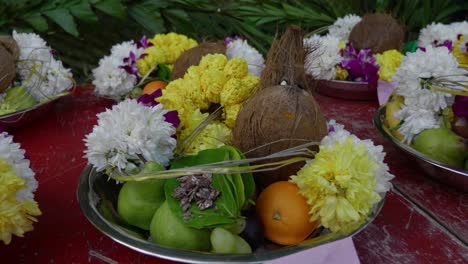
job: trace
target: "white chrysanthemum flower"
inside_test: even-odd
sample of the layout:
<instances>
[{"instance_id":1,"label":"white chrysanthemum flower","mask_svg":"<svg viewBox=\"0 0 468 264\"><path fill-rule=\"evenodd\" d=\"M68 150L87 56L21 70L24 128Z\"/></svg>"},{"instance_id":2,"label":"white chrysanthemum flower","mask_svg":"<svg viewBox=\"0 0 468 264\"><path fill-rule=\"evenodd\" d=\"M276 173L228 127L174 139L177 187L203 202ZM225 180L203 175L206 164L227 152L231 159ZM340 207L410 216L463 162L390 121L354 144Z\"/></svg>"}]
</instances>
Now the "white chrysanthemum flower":
<instances>
[{"instance_id":1,"label":"white chrysanthemum flower","mask_svg":"<svg viewBox=\"0 0 468 264\"><path fill-rule=\"evenodd\" d=\"M309 38L304 39L304 44L305 48L310 48L311 52L307 55L306 59L305 66L306 73L318 79L331 80L335 78L335 67L341 60L339 53L340 48L339 47L340 39L334 36L328 35L322 37L318 35L314 35Z\"/></svg>"},{"instance_id":2,"label":"white chrysanthemum flower","mask_svg":"<svg viewBox=\"0 0 468 264\"><path fill-rule=\"evenodd\" d=\"M401 110L394 114L403 120L405 124L397 130L404 136L404 142L411 142L412 138L423 129L440 125L436 116L442 110L453 103L453 95L435 91L425 88L421 83L421 78L432 78L443 77L448 80L455 81L468 81L468 78L462 76L465 70L458 68L458 63L455 57L449 51L446 47L437 47L427 46L425 52L420 50L408 54L403 59L397 73L393 76L392 81L396 82L396 93L404 97L404 103ZM416 121L417 118L423 118L421 122ZM429 113L432 113L433 117L429 117ZM424 126L423 121L428 123Z\"/></svg>"},{"instance_id":3,"label":"white chrysanthemum flower","mask_svg":"<svg viewBox=\"0 0 468 264\"><path fill-rule=\"evenodd\" d=\"M359 16L353 14L349 14L344 17L339 18L335 21L333 25L329 27L329 33L330 35L338 38L341 40L347 41L351 32L355 25L359 23L360 22L362 18Z\"/></svg>"},{"instance_id":4,"label":"white chrysanthemum flower","mask_svg":"<svg viewBox=\"0 0 468 264\"><path fill-rule=\"evenodd\" d=\"M102 58L99 62L99 66L92 71L93 77L94 79L92 83L96 86L95 91L98 95L112 98L117 100L126 94L137 84L137 80L136 76L129 73L120 67L125 65L124 59L129 57L132 51L136 59L138 59L145 49L136 47L138 46L132 41L128 41L114 45L111 49L111 54Z\"/></svg>"},{"instance_id":5,"label":"white chrysanthemum flower","mask_svg":"<svg viewBox=\"0 0 468 264\"><path fill-rule=\"evenodd\" d=\"M320 145L323 146L333 148L336 142L343 144L347 139L351 137L354 145L362 144L366 146L370 159L374 160L378 166L376 170L376 192L383 196L387 191L391 189L392 185L390 182L394 177L389 171L389 167L384 161L386 153L383 151L383 147L380 145L374 145L373 141L369 139L363 140L360 139L356 136L345 129L344 130L344 125L338 123L332 119L328 122L328 126L330 131L328 135L323 138Z\"/></svg>"},{"instance_id":6,"label":"white chrysanthemum flower","mask_svg":"<svg viewBox=\"0 0 468 264\"><path fill-rule=\"evenodd\" d=\"M425 47L430 45L433 46L441 45L446 41L452 41L454 44L457 40L459 35L468 34L468 22L464 21L462 22L455 22L451 24L447 24L437 23L434 22L422 29L421 28L420 34L418 40L418 47Z\"/></svg>"},{"instance_id":7,"label":"white chrysanthemum flower","mask_svg":"<svg viewBox=\"0 0 468 264\"><path fill-rule=\"evenodd\" d=\"M86 136L85 142L87 148L85 156L88 160L98 171L102 171L108 168L113 168L122 171L129 172L141 166L144 161L155 161L166 167L173 155L173 152L176 146L176 140L172 137L176 131L173 125L165 121L165 114L167 113L162 104L151 107L144 106L133 99L127 99L123 101L102 113L98 114L98 124L94 127L92 132Z\"/></svg>"},{"instance_id":8,"label":"white chrysanthemum flower","mask_svg":"<svg viewBox=\"0 0 468 264\"><path fill-rule=\"evenodd\" d=\"M226 55L229 60L235 57L241 58L245 59L248 65L248 69L249 73L260 77L262 72L265 67L264 60L263 56L254 48L248 44L247 40L239 39L235 39L227 44L226 49Z\"/></svg>"},{"instance_id":9,"label":"white chrysanthemum flower","mask_svg":"<svg viewBox=\"0 0 468 264\"><path fill-rule=\"evenodd\" d=\"M5 159L8 163L12 165L15 170L17 176L24 180L27 188L17 191L16 196L18 201L22 202L25 200L34 200L34 193L38 187L38 183L34 177L35 175L31 169L29 160L25 159L24 155L25 151L20 148L20 144L13 142L13 137L9 135L5 131L0 134L0 158Z\"/></svg>"},{"instance_id":10,"label":"white chrysanthemum flower","mask_svg":"<svg viewBox=\"0 0 468 264\"><path fill-rule=\"evenodd\" d=\"M19 61L17 64L17 71L26 90L38 101L43 101L48 99L71 88L73 84L72 74L70 70L64 67L61 61L57 60L53 57L51 48L46 43L39 35L32 33L18 33L13 30L13 36L20 50Z\"/></svg>"}]
</instances>

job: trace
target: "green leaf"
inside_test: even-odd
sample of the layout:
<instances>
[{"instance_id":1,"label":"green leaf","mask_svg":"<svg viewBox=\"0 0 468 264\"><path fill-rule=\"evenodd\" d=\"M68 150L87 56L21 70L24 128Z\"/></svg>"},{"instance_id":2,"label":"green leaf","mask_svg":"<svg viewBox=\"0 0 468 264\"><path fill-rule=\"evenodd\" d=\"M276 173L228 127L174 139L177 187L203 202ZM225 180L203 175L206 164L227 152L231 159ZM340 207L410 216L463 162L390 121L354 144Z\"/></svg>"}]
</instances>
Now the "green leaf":
<instances>
[{"instance_id":1,"label":"green leaf","mask_svg":"<svg viewBox=\"0 0 468 264\"><path fill-rule=\"evenodd\" d=\"M109 15L120 19L124 19L127 17L125 7L121 2L120 0L103 0L101 1L95 1L94 7L99 10Z\"/></svg>"},{"instance_id":2,"label":"green leaf","mask_svg":"<svg viewBox=\"0 0 468 264\"><path fill-rule=\"evenodd\" d=\"M157 75L156 80L162 80L168 82L171 80L171 70L167 65L163 64L159 64L157 70Z\"/></svg>"},{"instance_id":3,"label":"green leaf","mask_svg":"<svg viewBox=\"0 0 468 264\"><path fill-rule=\"evenodd\" d=\"M29 16L23 19L27 22L27 23L31 25L34 29L40 32L44 32L48 30L48 25L47 21L44 17L40 15L35 15L37 16Z\"/></svg>"},{"instance_id":4,"label":"green leaf","mask_svg":"<svg viewBox=\"0 0 468 264\"><path fill-rule=\"evenodd\" d=\"M59 8L59 9L52 10L44 12L44 14L61 27L68 33L76 37L79 35L76 24L73 18L73 17L68 10L63 8Z\"/></svg>"},{"instance_id":5,"label":"green leaf","mask_svg":"<svg viewBox=\"0 0 468 264\"><path fill-rule=\"evenodd\" d=\"M80 20L81 20L88 23L95 23L99 20L95 14L92 10L90 4L86 1L81 1L81 2L77 4L70 7L69 9L73 16L74 16Z\"/></svg>"},{"instance_id":6,"label":"green leaf","mask_svg":"<svg viewBox=\"0 0 468 264\"><path fill-rule=\"evenodd\" d=\"M146 29L153 33L165 32L164 22L161 16L160 11L158 5L153 5L150 3L144 2L144 3L136 5L130 7L129 12L130 16L140 24Z\"/></svg>"},{"instance_id":7,"label":"green leaf","mask_svg":"<svg viewBox=\"0 0 468 264\"><path fill-rule=\"evenodd\" d=\"M220 195L214 202L218 210L211 208L204 210L200 210L193 201L190 211L193 216L187 220L183 220L184 213L180 206L180 202L172 197L175 190L181 183L176 179L167 179L164 187L167 201L172 212L181 219L188 226L199 229L217 227L235 223L240 216L240 209L238 203L237 191L234 189L232 179L230 175L214 174L212 177L212 187L220 191ZM221 148L216 149L211 149L200 151L197 155L191 156L187 156L175 161L171 165L171 169L181 168L185 167L218 162L230 159L230 154L228 150Z\"/></svg>"}]
</instances>

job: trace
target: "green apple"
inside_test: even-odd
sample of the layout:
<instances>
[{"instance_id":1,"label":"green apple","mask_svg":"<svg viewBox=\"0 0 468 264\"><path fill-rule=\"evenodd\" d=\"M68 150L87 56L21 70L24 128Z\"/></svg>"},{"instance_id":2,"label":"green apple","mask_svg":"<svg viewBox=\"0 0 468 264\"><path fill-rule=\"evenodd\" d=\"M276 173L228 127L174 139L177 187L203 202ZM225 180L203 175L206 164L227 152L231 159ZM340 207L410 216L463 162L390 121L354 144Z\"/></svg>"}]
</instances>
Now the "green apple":
<instances>
[{"instance_id":1,"label":"green apple","mask_svg":"<svg viewBox=\"0 0 468 264\"><path fill-rule=\"evenodd\" d=\"M249 244L243 239L239 236L234 234L223 228L216 228L212 230L210 238L214 253L227 254L248 254L253 252Z\"/></svg>"},{"instance_id":2,"label":"green apple","mask_svg":"<svg viewBox=\"0 0 468 264\"><path fill-rule=\"evenodd\" d=\"M150 234L153 241L158 244L178 249L191 250L208 251L211 249L210 238L210 231L206 229L197 229L189 227L183 224L182 219L180 219L171 211L167 201L161 205L154 215L151 223Z\"/></svg>"},{"instance_id":3,"label":"green apple","mask_svg":"<svg viewBox=\"0 0 468 264\"><path fill-rule=\"evenodd\" d=\"M146 230L150 230L150 224L153 216L156 211L162 204L165 200L164 186L165 180L145 180L143 181L126 182L122 187L119 193L117 206L117 210L122 219L129 224ZM140 173L145 173L163 170L165 169L159 164L155 162L148 162L145 167Z\"/></svg>"}]
</instances>

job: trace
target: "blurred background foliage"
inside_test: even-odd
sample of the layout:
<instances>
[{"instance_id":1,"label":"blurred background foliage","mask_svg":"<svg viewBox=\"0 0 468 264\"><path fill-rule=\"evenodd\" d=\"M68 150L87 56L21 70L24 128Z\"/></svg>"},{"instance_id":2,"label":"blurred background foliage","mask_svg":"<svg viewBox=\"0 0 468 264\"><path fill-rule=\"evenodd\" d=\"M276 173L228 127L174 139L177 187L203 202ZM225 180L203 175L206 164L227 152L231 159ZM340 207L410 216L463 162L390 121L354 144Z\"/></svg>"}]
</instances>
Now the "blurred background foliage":
<instances>
[{"instance_id":1,"label":"blurred background foliage","mask_svg":"<svg viewBox=\"0 0 468 264\"><path fill-rule=\"evenodd\" d=\"M466 20L468 15L468 3L464 0L315 0L280 1L266 0L261 1L243 0L131 0L0 0L0 33L11 34L12 30L24 32L37 32L47 40L67 66L72 68L78 83L90 82L90 72L97 64L100 58L108 53L111 46L124 40L139 39L144 35L151 36L157 33L173 31L193 37L199 40L222 39L227 36L241 35L249 38L249 42L265 54L276 33L281 31L290 24L300 25L308 32L331 25L336 18L352 13L360 15L376 11L390 13L407 28L407 39L415 39L420 29L433 21L446 23L454 21Z\"/></svg>"}]
</instances>

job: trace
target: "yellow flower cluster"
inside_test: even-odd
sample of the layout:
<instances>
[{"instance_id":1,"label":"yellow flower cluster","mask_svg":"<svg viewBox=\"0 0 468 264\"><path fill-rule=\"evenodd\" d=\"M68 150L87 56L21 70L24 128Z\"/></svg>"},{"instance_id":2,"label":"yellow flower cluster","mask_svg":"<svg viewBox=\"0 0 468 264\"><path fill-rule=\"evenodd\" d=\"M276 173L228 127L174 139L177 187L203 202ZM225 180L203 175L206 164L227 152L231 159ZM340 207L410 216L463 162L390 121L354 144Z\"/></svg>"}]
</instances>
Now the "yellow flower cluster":
<instances>
[{"instance_id":1,"label":"yellow flower cluster","mask_svg":"<svg viewBox=\"0 0 468 264\"><path fill-rule=\"evenodd\" d=\"M160 64L166 64L170 65L174 63L179 56L185 51L198 45L196 41L184 35L182 35L171 32L167 34L156 34L153 39L151 39L148 41L154 45L149 47L144 50L143 54L147 54L144 57L137 60L137 64L138 70L141 75L145 75L153 66Z\"/></svg>"},{"instance_id":2,"label":"yellow flower cluster","mask_svg":"<svg viewBox=\"0 0 468 264\"><path fill-rule=\"evenodd\" d=\"M201 150L209 148L217 147L225 143L229 143L231 136L231 130L234 126L237 115L241 107L241 103L245 101L259 82L259 78L248 73L248 66L245 60L240 58L235 58L228 60L225 55L219 54L208 54L202 58L198 66L191 66L187 71L183 78L172 81L168 85L163 91L163 95L156 100L164 105L167 110L177 110L182 124L179 128L179 138L183 138L196 128L208 115L208 110L214 105L220 105L224 107L222 119L211 122L204 130L197 140L198 143L193 143L192 151L189 154L195 153Z\"/></svg>"},{"instance_id":3,"label":"yellow flower cluster","mask_svg":"<svg viewBox=\"0 0 468 264\"><path fill-rule=\"evenodd\" d=\"M376 54L375 56L377 60L377 64L380 65L380 69L378 73L379 75L379 79L385 81L390 81L391 79L396 73L397 68L399 67L404 56L403 54L398 51L394 49L383 52L382 54Z\"/></svg>"},{"instance_id":4,"label":"yellow flower cluster","mask_svg":"<svg viewBox=\"0 0 468 264\"><path fill-rule=\"evenodd\" d=\"M292 176L291 181L295 183L300 188L300 192L306 199L311 208L309 213L311 217L310 221L318 221L323 226L330 229L333 232L348 233L354 230L367 219L375 203L379 202L381 198L375 190L376 186L376 177L375 172L378 164L370 158L365 144L354 144L351 138L347 138L343 143L335 142L334 147L320 147L320 151L312 162L303 167L297 174L297 176Z\"/></svg>"},{"instance_id":5,"label":"yellow flower cluster","mask_svg":"<svg viewBox=\"0 0 468 264\"><path fill-rule=\"evenodd\" d=\"M6 244L10 243L12 235L22 237L24 233L33 230L32 223L37 221L35 217L40 215L41 213L36 202L32 200L19 201L17 198L17 192L22 189L27 188L24 180L17 176L12 166L4 159L0 159L0 239Z\"/></svg>"},{"instance_id":6,"label":"yellow flower cluster","mask_svg":"<svg viewBox=\"0 0 468 264\"><path fill-rule=\"evenodd\" d=\"M456 58L458 62L460 67L468 68L468 52L465 51L461 48L466 48L464 47L460 48L461 44L465 41L467 35L462 35L457 42L455 42L453 49L453 54Z\"/></svg>"}]
</instances>

